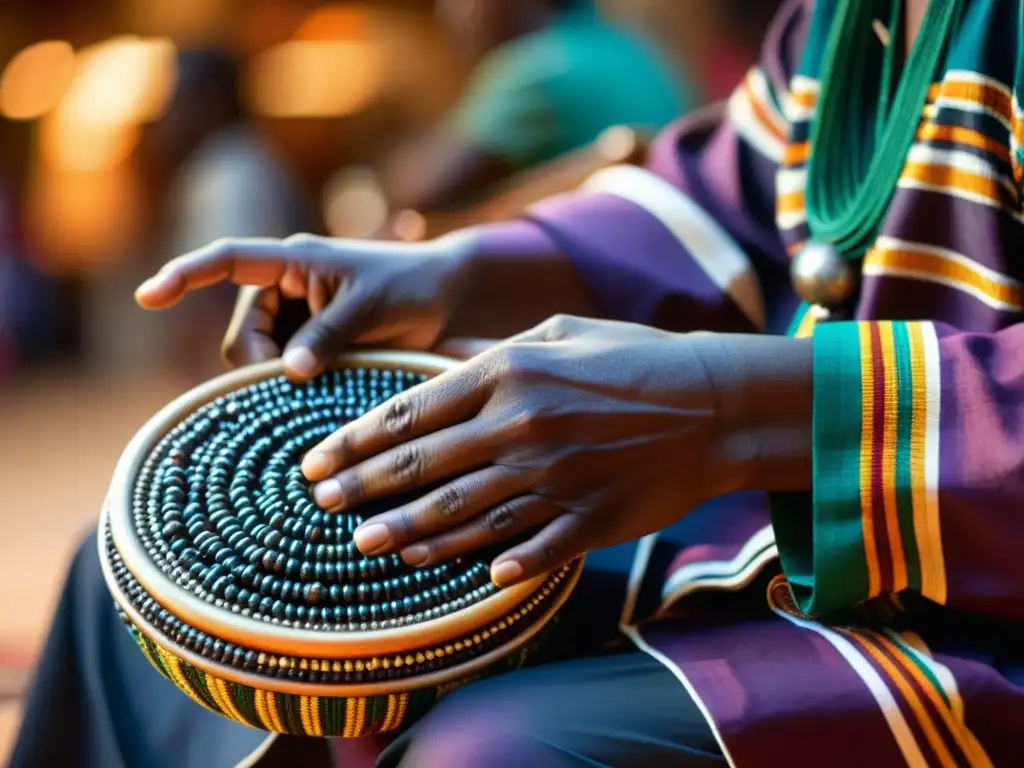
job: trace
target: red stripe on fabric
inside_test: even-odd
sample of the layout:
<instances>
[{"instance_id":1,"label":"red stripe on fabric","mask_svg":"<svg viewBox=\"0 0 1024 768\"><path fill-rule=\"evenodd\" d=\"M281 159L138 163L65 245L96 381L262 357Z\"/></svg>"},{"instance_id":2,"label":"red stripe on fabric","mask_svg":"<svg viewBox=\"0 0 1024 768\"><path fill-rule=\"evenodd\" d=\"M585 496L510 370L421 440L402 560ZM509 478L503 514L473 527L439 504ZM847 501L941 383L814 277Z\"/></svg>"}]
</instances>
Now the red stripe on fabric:
<instances>
[{"instance_id":1,"label":"red stripe on fabric","mask_svg":"<svg viewBox=\"0 0 1024 768\"><path fill-rule=\"evenodd\" d=\"M940 761L932 748L914 712L897 687L890 679L888 673L862 646L866 641L864 636L860 631L846 631L845 636L851 639L855 637L859 655L872 667L886 685L892 696L918 747L928 766L940 766Z\"/></svg>"},{"instance_id":2,"label":"red stripe on fabric","mask_svg":"<svg viewBox=\"0 0 1024 768\"><path fill-rule=\"evenodd\" d=\"M871 482L872 518L874 525L876 549L878 557L880 589L883 593L891 591L894 582L892 553L889 547L889 538L886 519L882 477L883 473L883 461L882 440L884 435L885 415L884 401L886 386L886 375L883 357L880 328L876 322L871 327L871 363L873 370L873 396L871 406L873 415L874 433L871 462Z\"/></svg>"},{"instance_id":3,"label":"red stripe on fabric","mask_svg":"<svg viewBox=\"0 0 1024 768\"><path fill-rule=\"evenodd\" d=\"M917 695L937 731L957 765L966 768L971 768L971 764L960 748L955 738L936 709L931 699L915 676L906 670L901 660L896 657L885 645L877 641L873 635L865 633L859 636L872 645L878 652L886 657L899 671L903 679ZM914 665L913 660L907 659L907 663Z\"/></svg>"}]
</instances>

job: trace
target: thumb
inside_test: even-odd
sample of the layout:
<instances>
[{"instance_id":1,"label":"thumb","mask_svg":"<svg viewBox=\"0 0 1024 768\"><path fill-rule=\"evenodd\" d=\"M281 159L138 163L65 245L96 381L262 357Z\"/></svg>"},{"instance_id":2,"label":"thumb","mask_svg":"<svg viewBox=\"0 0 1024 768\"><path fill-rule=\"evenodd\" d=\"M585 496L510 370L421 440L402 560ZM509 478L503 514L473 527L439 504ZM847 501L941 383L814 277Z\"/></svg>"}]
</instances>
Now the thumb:
<instances>
[{"instance_id":1,"label":"thumb","mask_svg":"<svg viewBox=\"0 0 1024 768\"><path fill-rule=\"evenodd\" d=\"M285 347L283 358L286 374L297 379L308 379L322 371L331 359L339 354L363 332L365 319L370 315L376 303L372 298L354 288L350 291L340 290L322 311L310 318L294 335Z\"/></svg>"}]
</instances>

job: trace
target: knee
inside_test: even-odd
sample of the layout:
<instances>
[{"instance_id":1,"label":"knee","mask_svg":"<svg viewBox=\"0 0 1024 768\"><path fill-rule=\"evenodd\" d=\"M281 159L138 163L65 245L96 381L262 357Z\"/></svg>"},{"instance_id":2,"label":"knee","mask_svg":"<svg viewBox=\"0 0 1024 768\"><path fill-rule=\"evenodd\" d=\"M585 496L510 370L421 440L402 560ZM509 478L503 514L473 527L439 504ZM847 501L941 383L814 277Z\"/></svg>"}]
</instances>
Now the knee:
<instances>
[{"instance_id":1,"label":"knee","mask_svg":"<svg viewBox=\"0 0 1024 768\"><path fill-rule=\"evenodd\" d=\"M508 705L495 707L477 706L470 701L445 701L416 725L407 749L399 762L399 768L483 768L520 768L537 765L556 766L561 764L554 756L559 751L553 740L546 737L530 713Z\"/></svg>"}]
</instances>

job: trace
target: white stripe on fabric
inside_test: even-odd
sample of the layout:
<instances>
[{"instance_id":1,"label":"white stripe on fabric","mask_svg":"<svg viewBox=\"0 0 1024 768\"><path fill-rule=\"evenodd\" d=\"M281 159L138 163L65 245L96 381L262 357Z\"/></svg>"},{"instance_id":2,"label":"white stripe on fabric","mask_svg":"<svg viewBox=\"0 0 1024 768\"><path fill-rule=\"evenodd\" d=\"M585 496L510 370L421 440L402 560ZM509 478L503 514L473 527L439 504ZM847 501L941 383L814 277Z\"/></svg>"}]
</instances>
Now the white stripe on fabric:
<instances>
[{"instance_id":1,"label":"white stripe on fabric","mask_svg":"<svg viewBox=\"0 0 1024 768\"><path fill-rule=\"evenodd\" d=\"M754 111L751 100L753 96L749 89L740 85L730 96L728 104L729 118L741 137L766 158L776 163L781 163L785 153L785 143L764 126Z\"/></svg>"},{"instance_id":2,"label":"white stripe on fabric","mask_svg":"<svg viewBox=\"0 0 1024 768\"><path fill-rule=\"evenodd\" d=\"M769 524L752 535L744 544L732 559L695 562L683 566L670 575L663 587L662 594L662 607L689 593L701 588L706 584L712 584L711 579L717 579L727 586L749 570L754 563L764 564L770 561L777 553L773 527ZM694 584L695 580L700 580L700 584Z\"/></svg>"},{"instance_id":3,"label":"white stripe on fabric","mask_svg":"<svg viewBox=\"0 0 1024 768\"><path fill-rule=\"evenodd\" d=\"M846 638L816 622L803 620L784 611L773 605L772 611L800 627L816 633L830 643L860 678L875 700L909 768L928 768L928 765L894 697L883 679L859 651Z\"/></svg>"},{"instance_id":4,"label":"white stripe on fabric","mask_svg":"<svg viewBox=\"0 0 1024 768\"><path fill-rule=\"evenodd\" d=\"M1019 288L1023 286L1021 282L986 266L954 250L917 242L905 240L889 236L879 236L875 242L873 249L895 251L902 250L922 253L953 262L975 273L988 280L1008 286Z\"/></svg>"},{"instance_id":5,"label":"white stripe on fabric","mask_svg":"<svg viewBox=\"0 0 1024 768\"><path fill-rule=\"evenodd\" d=\"M1011 312L1020 312L1024 307L1018 304L1005 302L994 297L977 287L927 271L902 267L865 263L862 269L863 276L878 277L897 277L931 283L948 287L969 295L990 307L997 310Z\"/></svg>"},{"instance_id":6,"label":"white stripe on fabric","mask_svg":"<svg viewBox=\"0 0 1024 768\"><path fill-rule=\"evenodd\" d=\"M927 570L928 578L921 581L928 588L922 592L925 597L941 605L947 602L947 582L941 530L941 519L939 505L939 473L941 394L941 362L939 344L935 326L931 323L922 323L926 380L925 472L927 525L929 532L929 546L922 563Z\"/></svg>"},{"instance_id":7,"label":"white stripe on fabric","mask_svg":"<svg viewBox=\"0 0 1024 768\"><path fill-rule=\"evenodd\" d=\"M777 107L772 95L773 89L765 73L759 68L755 67L748 72L746 83L753 96L758 102L776 130L784 137L788 132L788 126L786 120Z\"/></svg>"},{"instance_id":8,"label":"white stripe on fabric","mask_svg":"<svg viewBox=\"0 0 1024 768\"><path fill-rule=\"evenodd\" d=\"M765 309L759 281L746 255L719 223L687 196L667 181L649 171L636 166L618 165L598 171L581 188L587 192L613 195L640 207L661 222L714 284L729 297L758 330L765 327Z\"/></svg>"},{"instance_id":9,"label":"white stripe on fabric","mask_svg":"<svg viewBox=\"0 0 1024 768\"><path fill-rule=\"evenodd\" d=\"M667 668L677 679L691 698L704 718L730 768L738 768L709 710L684 672L669 658L648 644L632 622L633 614L641 585L652 552L657 539L657 533L642 538L635 555L627 587L627 595L619 625L620 631L630 639L638 649L646 653Z\"/></svg>"},{"instance_id":10,"label":"white stripe on fabric","mask_svg":"<svg viewBox=\"0 0 1024 768\"><path fill-rule=\"evenodd\" d=\"M917 143L912 146L908 154L907 162L925 165L934 165L947 167L984 177L1001 183L1011 194L1016 195L1016 189L1012 179L998 171L994 165L980 157L961 150L938 149L925 144Z\"/></svg>"},{"instance_id":11,"label":"white stripe on fabric","mask_svg":"<svg viewBox=\"0 0 1024 768\"><path fill-rule=\"evenodd\" d=\"M783 168L778 171L776 175L776 190L779 195L805 192L807 184L807 173L806 168L789 169Z\"/></svg>"}]
</instances>

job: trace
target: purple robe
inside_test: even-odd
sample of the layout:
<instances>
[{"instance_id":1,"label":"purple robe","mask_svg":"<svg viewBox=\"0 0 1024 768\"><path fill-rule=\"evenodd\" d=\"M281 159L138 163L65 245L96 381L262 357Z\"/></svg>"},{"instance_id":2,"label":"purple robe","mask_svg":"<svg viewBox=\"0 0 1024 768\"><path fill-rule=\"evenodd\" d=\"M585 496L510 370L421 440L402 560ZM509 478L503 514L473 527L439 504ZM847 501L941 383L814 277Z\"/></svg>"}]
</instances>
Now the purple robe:
<instances>
[{"instance_id":1,"label":"purple robe","mask_svg":"<svg viewBox=\"0 0 1024 768\"><path fill-rule=\"evenodd\" d=\"M646 166L603 170L578 192L539 204L523 220L493 228L488 236L505 247L557 249L571 256L606 316L681 331L697 329L813 335L815 348L814 477L812 492L770 499L745 496L701 522L700 544L677 548L668 570L652 566L656 535L641 542L622 625L638 646L662 661L697 700L730 763L739 766L1024 766L1024 749L1014 728L1024 725L1024 319L1024 206L1021 199L1024 75L1019 3L970 3L929 99L880 234L863 261L863 286L853 322L818 324L789 288L788 259L809 235L804 200L807 158L827 32L837 3L791 2L776 21L760 61L726 104L684 120L658 138ZM781 570L768 589L763 617L713 624L689 606L695 593L743 589L768 568Z\"/></svg>"}]
</instances>

